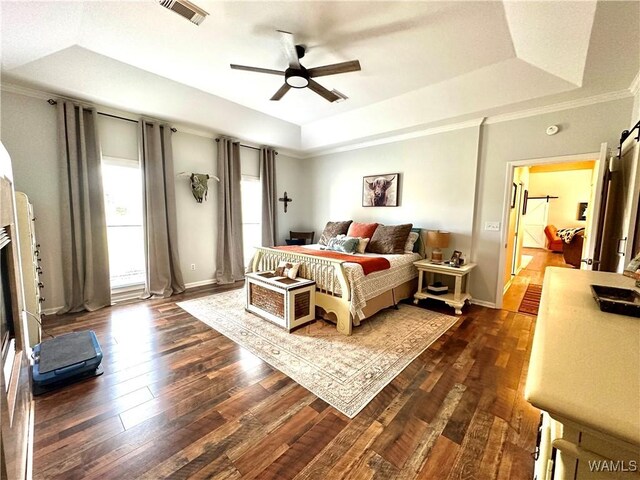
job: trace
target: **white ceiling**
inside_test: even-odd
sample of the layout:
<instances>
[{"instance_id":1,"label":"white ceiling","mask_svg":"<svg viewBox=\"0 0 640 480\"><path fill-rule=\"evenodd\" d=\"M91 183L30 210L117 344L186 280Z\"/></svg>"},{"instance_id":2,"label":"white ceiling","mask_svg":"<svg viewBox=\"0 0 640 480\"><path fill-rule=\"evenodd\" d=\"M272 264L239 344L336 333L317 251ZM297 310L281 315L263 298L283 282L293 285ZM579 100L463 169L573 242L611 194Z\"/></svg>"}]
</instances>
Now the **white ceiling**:
<instances>
[{"instance_id":1,"label":"white ceiling","mask_svg":"<svg viewBox=\"0 0 640 480\"><path fill-rule=\"evenodd\" d=\"M628 88L640 67L640 2L547 1L407 2L353 1L349 2L195 1L211 15L198 27L158 5L156 0L135 1L31 2L0 2L2 70L5 79L142 113L188 122L220 131L225 127L249 140L260 141L299 150L311 150L489 110L508 111L511 105L534 101L537 105ZM287 65L279 44L278 29L294 32L297 41L309 47L302 63L309 68L358 58L363 71L319 78L320 84L347 94L349 101L331 104L309 90L291 90L279 103L268 100L282 84L282 78L272 75L230 70L229 62L281 70ZM251 110L263 113L250 122Z\"/></svg>"}]
</instances>

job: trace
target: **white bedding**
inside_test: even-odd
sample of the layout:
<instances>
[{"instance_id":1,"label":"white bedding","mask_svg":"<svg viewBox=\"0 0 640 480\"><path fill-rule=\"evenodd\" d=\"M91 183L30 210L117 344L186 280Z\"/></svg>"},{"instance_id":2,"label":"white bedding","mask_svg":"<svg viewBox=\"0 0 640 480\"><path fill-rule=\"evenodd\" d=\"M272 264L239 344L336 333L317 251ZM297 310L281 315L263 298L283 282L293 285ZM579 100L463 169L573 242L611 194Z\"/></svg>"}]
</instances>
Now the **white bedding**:
<instances>
[{"instance_id":1,"label":"white bedding","mask_svg":"<svg viewBox=\"0 0 640 480\"><path fill-rule=\"evenodd\" d=\"M417 277L418 273L413 263L422 258L418 253L385 255L369 253L351 255L366 257L383 257L390 261L390 269L375 272L365 276L362 267L357 263L345 262L343 266L351 291L350 312L353 318L353 324L357 326L364 317L363 309L368 300ZM303 247L312 250L320 250L321 245L316 244L312 245L306 245Z\"/></svg>"}]
</instances>

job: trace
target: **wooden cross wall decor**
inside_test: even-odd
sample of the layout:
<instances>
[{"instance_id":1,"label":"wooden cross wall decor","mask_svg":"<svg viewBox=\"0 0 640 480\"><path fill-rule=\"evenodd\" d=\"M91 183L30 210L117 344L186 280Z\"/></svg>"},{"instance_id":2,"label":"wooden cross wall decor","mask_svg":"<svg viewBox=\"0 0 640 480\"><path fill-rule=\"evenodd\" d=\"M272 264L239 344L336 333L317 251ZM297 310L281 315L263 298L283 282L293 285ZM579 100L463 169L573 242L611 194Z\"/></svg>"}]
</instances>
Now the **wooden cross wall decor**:
<instances>
[{"instance_id":1,"label":"wooden cross wall decor","mask_svg":"<svg viewBox=\"0 0 640 480\"><path fill-rule=\"evenodd\" d=\"M287 213L288 203L293 201L293 199L287 196L287 192L285 191L283 197L278 199L280 201L284 203L284 212Z\"/></svg>"}]
</instances>

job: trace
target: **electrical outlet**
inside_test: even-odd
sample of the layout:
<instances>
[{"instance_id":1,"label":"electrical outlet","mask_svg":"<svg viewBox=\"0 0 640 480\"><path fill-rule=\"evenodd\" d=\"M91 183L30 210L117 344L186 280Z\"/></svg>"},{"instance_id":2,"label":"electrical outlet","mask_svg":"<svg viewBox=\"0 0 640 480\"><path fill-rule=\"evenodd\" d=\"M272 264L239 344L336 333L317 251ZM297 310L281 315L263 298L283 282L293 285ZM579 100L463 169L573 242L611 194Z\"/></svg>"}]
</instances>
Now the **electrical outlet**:
<instances>
[{"instance_id":1,"label":"electrical outlet","mask_svg":"<svg viewBox=\"0 0 640 480\"><path fill-rule=\"evenodd\" d=\"M196 270L196 264L191 264L191 270Z\"/></svg>"},{"instance_id":2,"label":"electrical outlet","mask_svg":"<svg viewBox=\"0 0 640 480\"><path fill-rule=\"evenodd\" d=\"M485 225L484 230L487 231L500 231L500 222L485 222Z\"/></svg>"}]
</instances>

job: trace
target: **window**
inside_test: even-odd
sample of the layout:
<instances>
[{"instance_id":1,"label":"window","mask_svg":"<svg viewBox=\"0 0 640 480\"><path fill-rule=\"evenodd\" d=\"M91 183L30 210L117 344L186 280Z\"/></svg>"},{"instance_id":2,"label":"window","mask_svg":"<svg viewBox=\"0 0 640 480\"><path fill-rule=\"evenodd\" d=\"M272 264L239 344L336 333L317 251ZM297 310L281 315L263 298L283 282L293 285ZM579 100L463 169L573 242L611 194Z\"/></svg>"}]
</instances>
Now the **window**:
<instances>
[{"instance_id":1,"label":"window","mask_svg":"<svg viewBox=\"0 0 640 480\"><path fill-rule=\"evenodd\" d=\"M110 281L112 290L141 285L145 283L146 272L144 243L143 214L142 172L138 161L126 159L102 156L102 170L108 240L110 267Z\"/></svg>"},{"instance_id":2,"label":"window","mask_svg":"<svg viewBox=\"0 0 640 480\"><path fill-rule=\"evenodd\" d=\"M254 247L262 245L261 221L262 209L262 192L260 180L256 177L243 175L241 182L242 212L243 226L243 246L245 267L248 265L254 254Z\"/></svg>"}]
</instances>

